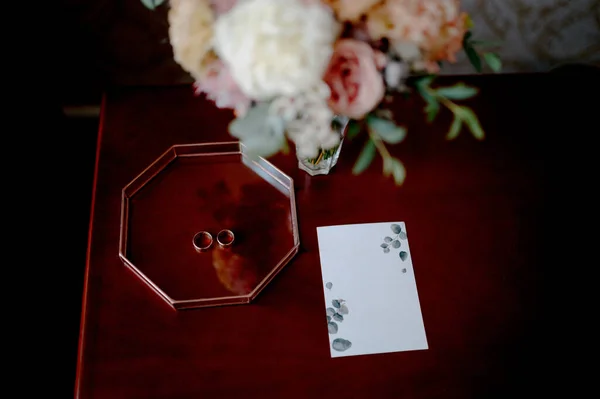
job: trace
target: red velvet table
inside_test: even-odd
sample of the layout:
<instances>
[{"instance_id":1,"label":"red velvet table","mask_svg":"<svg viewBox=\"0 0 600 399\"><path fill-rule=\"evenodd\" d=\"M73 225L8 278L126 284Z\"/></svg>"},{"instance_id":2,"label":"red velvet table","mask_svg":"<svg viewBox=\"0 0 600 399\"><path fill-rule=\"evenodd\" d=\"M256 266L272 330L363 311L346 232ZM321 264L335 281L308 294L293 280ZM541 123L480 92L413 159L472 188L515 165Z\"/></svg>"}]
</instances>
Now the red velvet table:
<instances>
[{"instance_id":1,"label":"red velvet table","mask_svg":"<svg viewBox=\"0 0 600 399\"><path fill-rule=\"evenodd\" d=\"M405 184L399 188L382 176L380 158L362 175L353 176L351 170L365 136L344 143L339 163L329 176L311 177L298 169L294 156L277 155L270 160L295 180L301 251L251 304L180 311L173 310L126 268L118 257L121 189L173 144L231 140L225 131L232 113L216 109L210 102L194 96L191 86L111 88L105 95L102 112L85 283L76 390L78 398L348 398L468 398L509 397L515 392L534 392L540 379L529 371L543 366L542 352L544 305L545 214L547 159L540 142L546 133L539 123L548 110L543 94L535 91L554 82L546 75L505 75L465 79L481 87L481 95L468 102L478 114L488 137L480 143L464 130L456 141L444 140L452 116L443 112L435 123L428 126L422 112L423 103L417 98L396 100L396 118L409 129L406 141L389 149L408 169ZM316 231L316 226L386 221L406 221L424 323L429 345L429 350L330 359ZM270 210L258 209L267 219ZM464 80L451 77L445 83Z\"/></svg>"}]
</instances>

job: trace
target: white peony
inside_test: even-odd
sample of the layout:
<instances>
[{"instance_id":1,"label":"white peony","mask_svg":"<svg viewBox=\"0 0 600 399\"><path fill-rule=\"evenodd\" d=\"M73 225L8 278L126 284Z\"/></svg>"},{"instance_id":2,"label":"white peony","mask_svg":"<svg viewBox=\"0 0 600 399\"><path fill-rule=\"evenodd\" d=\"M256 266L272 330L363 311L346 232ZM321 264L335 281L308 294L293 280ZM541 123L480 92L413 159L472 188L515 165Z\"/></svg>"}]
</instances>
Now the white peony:
<instances>
[{"instance_id":1,"label":"white peony","mask_svg":"<svg viewBox=\"0 0 600 399\"><path fill-rule=\"evenodd\" d=\"M302 158L315 158L321 149L331 149L340 143L340 134L334 131L331 126L334 114L326 104L330 94L328 86L322 82L314 88L295 96L284 96L274 99L270 106L269 112L273 116L283 119L288 137L295 143L298 156Z\"/></svg>"},{"instance_id":2,"label":"white peony","mask_svg":"<svg viewBox=\"0 0 600 399\"><path fill-rule=\"evenodd\" d=\"M229 12L219 16L215 24L214 44L215 52L228 66L234 79L242 90L248 97L258 100L269 100L278 96L292 97L319 84L326 69L333 51L333 44L340 32L340 27L330 9L317 2L311 3L300 0L240 0Z\"/></svg>"}]
</instances>

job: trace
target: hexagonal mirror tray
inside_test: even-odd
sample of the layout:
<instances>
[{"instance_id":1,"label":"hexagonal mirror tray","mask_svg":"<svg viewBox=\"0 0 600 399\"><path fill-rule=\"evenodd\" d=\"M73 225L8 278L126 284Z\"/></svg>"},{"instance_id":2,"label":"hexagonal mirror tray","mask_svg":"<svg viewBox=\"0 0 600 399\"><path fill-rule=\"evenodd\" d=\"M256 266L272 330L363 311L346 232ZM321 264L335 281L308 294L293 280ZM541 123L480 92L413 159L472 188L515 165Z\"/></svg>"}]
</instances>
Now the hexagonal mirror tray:
<instances>
[{"instance_id":1,"label":"hexagonal mirror tray","mask_svg":"<svg viewBox=\"0 0 600 399\"><path fill-rule=\"evenodd\" d=\"M157 294L175 309L182 309L250 302L298 252L299 241L293 180L262 158L251 158L239 142L174 145L122 190L121 230L119 255L122 261ZM215 238L212 246L207 252L197 252L191 240L198 231L208 231ZM223 250L216 242L216 234L223 229L230 229L236 235L232 247Z\"/></svg>"}]
</instances>

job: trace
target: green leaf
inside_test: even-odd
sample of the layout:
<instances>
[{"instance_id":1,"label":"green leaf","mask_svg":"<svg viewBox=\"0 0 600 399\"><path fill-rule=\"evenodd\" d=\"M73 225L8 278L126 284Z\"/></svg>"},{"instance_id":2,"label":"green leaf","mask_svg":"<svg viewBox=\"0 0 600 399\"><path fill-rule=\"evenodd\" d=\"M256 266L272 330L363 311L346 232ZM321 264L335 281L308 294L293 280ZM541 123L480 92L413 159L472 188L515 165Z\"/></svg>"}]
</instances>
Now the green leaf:
<instances>
[{"instance_id":1,"label":"green leaf","mask_svg":"<svg viewBox=\"0 0 600 399\"><path fill-rule=\"evenodd\" d=\"M399 257L404 261L408 258L408 253L404 251L400 251L399 253Z\"/></svg>"},{"instance_id":2,"label":"green leaf","mask_svg":"<svg viewBox=\"0 0 600 399\"><path fill-rule=\"evenodd\" d=\"M462 100L470 98L474 96L478 93L478 89L473 87L468 86L463 83L459 83L453 86L441 87L436 89L437 95L453 100Z\"/></svg>"},{"instance_id":3,"label":"green leaf","mask_svg":"<svg viewBox=\"0 0 600 399\"><path fill-rule=\"evenodd\" d=\"M427 104L425 108L425 112L427 116L426 120L429 123L433 122L437 115L438 115L440 108L439 102L433 97L431 97L433 100Z\"/></svg>"},{"instance_id":4,"label":"green leaf","mask_svg":"<svg viewBox=\"0 0 600 399\"><path fill-rule=\"evenodd\" d=\"M250 154L257 156L268 157L280 151L286 145L285 130L285 124L282 118L270 116L268 112L269 104L260 104L252 108L241 118L237 118L229 124L229 131L231 135L237 138L243 143Z\"/></svg>"},{"instance_id":5,"label":"green leaf","mask_svg":"<svg viewBox=\"0 0 600 399\"><path fill-rule=\"evenodd\" d=\"M336 334L338 331L338 327L337 323L333 322L328 322L328 330L329 334Z\"/></svg>"},{"instance_id":6,"label":"green leaf","mask_svg":"<svg viewBox=\"0 0 600 399\"><path fill-rule=\"evenodd\" d=\"M478 53L471 47L465 47L464 50L469 60L474 68L478 73L482 72L482 65L480 57Z\"/></svg>"},{"instance_id":7,"label":"green leaf","mask_svg":"<svg viewBox=\"0 0 600 399\"><path fill-rule=\"evenodd\" d=\"M400 225L396 224L392 224L390 227L393 233L395 234L399 234L402 230Z\"/></svg>"},{"instance_id":8,"label":"green leaf","mask_svg":"<svg viewBox=\"0 0 600 399\"><path fill-rule=\"evenodd\" d=\"M470 62L478 73L482 72L482 64L480 56L474 48L469 40L471 36L471 32L467 32L467 33L463 39L463 48Z\"/></svg>"},{"instance_id":9,"label":"green leaf","mask_svg":"<svg viewBox=\"0 0 600 399\"><path fill-rule=\"evenodd\" d=\"M372 140L369 139L365 144L352 170L353 175L358 175L368 168L375 156L376 152L376 148Z\"/></svg>"},{"instance_id":10,"label":"green leaf","mask_svg":"<svg viewBox=\"0 0 600 399\"><path fill-rule=\"evenodd\" d=\"M458 117L462 119L469 129L475 138L479 140L483 140L485 136L484 132L477 117L471 108L463 106L459 108L459 113Z\"/></svg>"},{"instance_id":11,"label":"green leaf","mask_svg":"<svg viewBox=\"0 0 600 399\"><path fill-rule=\"evenodd\" d=\"M406 176L406 171L404 166L401 161L395 158L386 158L384 161L384 176L392 176L395 182L395 184L399 186L403 184Z\"/></svg>"},{"instance_id":12,"label":"green leaf","mask_svg":"<svg viewBox=\"0 0 600 399\"><path fill-rule=\"evenodd\" d=\"M334 307L335 308L340 308L341 304L342 303L338 300L332 300L332 304Z\"/></svg>"},{"instance_id":13,"label":"green leaf","mask_svg":"<svg viewBox=\"0 0 600 399\"><path fill-rule=\"evenodd\" d=\"M485 60L488 65L492 70L493 71L497 73L501 71L502 67L502 62L500 58L497 54L493 53L484 53L483 56Z\"/></svg>"},{"instance_id":14,"label":"green leaf","mask_svg":"<svg viewBox=\"0 0 600 399\"><path fill-rule=\"evenodd\" d=\"M461 129L463 121L462 118L457 115L454 115L454 119L452 123L449 131L446 137L448 140L452 140L456 138L458 135Z\"/></svg>"},{"instance_id":15,"label":"green leaf","mask_svg":"<svg viewBox=\"0 0 600 399\"><path fill-rule=\"evenodd\" d=\"M440 106L437 98L430 93L429 85L433 79L432 77L427 77L420 80L418 80L416 84L417 90L426 103L424 110L427 116L427 122L431 123L435 118L440 110Z\"/></svg>"},{"instance_id":16,"label":"green leaf","mask_svg":"<svg viewBox=\"0 0 600 399\"><path fill-rule=\"evenodd\" d=\"M332 347L334 350L342 352L348 350L352 345L353 344L349 341L344 339L338 338L332 341Z\"/></svg>"},{"instance_id":17,"label":"green leaf","mask_svg":"<svg viewBox=\"0 0 600 399\"><path fill-rule=\"evenodd\" d=\"M141 0L141 1L145 7L151 10L153 10L165 2L165 0Z\"/></svg>"},{"instance_id":18,"label":"green leaf","mask_svg":"<svg viewBox=\"0 0 600 399\"><path fill-rule=\"evenodd\" d=\"M350 140L351 140L359 134L361 130L359 123L353 120L352 119L349 123L347 130L346 137Z\"/></svg>"},{"instance_id":19,"label":"green leaf","mask_svg":"<svg viewBox=\"0 0 600 399\"><path fill-rule=\"evenodd\" d=\"M427 75L425 76L417 79L415 82L417 89L425 89L429 87L435 78L435 75Z\"/></svg>"},{"instance_id":20,"label":"green leaf","mask_svg":"<svg viewBox=\"0 0 600 399\"><path fill-rule=\"evenodd\" d=\"M370 128L379 135L384 142L391 144L395 144L399 143L405 139L406 135L406 129L402 127L398 126L392 121L372 116L367 117L367 122Z\"/></svg>"}]
</instances>

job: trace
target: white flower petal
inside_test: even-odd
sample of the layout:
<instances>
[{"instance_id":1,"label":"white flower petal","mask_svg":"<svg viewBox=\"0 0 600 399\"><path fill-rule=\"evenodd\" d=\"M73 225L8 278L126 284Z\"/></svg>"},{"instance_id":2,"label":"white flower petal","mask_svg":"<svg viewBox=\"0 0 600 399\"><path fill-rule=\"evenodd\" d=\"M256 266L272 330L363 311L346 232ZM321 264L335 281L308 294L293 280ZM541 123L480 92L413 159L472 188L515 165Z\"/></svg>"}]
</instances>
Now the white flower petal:
<instances>
[{"instance_id":1,"label":"white flower petal","mask_svg":"<svg viewBox=\"0 0 600 399\"><path fill-rule=\"evenodd\" d=\"M281 95L291 97L315 87L324 92L322 77L328 65L340 27L329 9L316 2L308 4L301 0L241 0L227 13L220 16L215 23L215 34L214 39L215 51L228 66L234 79L248 97L259 100L268 100Z\"/></svg>"}]
</instances>

